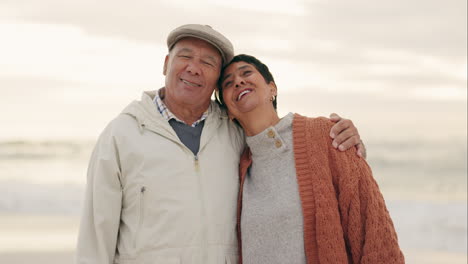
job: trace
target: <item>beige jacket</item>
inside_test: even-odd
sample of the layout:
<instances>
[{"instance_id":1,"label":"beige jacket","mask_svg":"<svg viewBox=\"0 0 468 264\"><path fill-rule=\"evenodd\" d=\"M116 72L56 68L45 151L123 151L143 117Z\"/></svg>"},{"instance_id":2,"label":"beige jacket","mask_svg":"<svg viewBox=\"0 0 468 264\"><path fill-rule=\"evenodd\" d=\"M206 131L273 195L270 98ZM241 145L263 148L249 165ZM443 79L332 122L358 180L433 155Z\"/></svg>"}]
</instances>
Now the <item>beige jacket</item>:
<instances>
[{"instance_id":1,"label":"beige jacket","mask_svg":"<svg viewBox=\"0 0 468 264\"><path fill-rule=\"evenodd\" d=\"M178 264L189 263L212 264L237 263L236 206L238 187L238 166L241 152L244 146L244 140L241 130L228 119L226 114L213 101L202 133L199 152L196 157L179 139L167 121L163 119L153 102L155 92L144 92L141 100L132 103L115 119L109 124L101 135L93 152L89 166L85 201L77 248L77 264L131 263L146 264Z\"/></svg>"}]
</instances>

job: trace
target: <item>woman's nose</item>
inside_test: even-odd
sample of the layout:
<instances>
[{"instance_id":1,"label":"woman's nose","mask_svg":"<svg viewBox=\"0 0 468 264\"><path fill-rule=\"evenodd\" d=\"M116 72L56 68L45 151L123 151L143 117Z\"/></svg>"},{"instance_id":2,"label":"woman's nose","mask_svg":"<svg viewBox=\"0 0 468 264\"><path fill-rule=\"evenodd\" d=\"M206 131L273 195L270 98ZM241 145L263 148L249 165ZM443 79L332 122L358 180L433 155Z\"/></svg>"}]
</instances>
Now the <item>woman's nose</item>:
<instances>
[{"instance_id":1,"label":"woman's nose","mask_svg":"<svg viewBox=\"0 0 468 264\"><path fill-rule=\"evenodd\" d=\"M236 83L235 81L236 87L237 88L241 86L245 85L245 82L243 78L236 78Z\"/></svg>"}]
</instances>

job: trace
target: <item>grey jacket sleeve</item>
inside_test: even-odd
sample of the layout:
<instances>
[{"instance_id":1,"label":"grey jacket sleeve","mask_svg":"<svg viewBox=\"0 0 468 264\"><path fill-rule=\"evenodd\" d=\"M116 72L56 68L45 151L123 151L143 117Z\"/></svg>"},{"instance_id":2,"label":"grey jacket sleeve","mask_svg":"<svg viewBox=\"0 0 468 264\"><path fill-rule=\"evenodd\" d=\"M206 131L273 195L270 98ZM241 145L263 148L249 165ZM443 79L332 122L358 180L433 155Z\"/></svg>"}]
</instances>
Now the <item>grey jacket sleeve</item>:
<instances>
[{"instance_id":1,"label":"grey jacket sleeve","mask_svg":"<svg viewBox=\"0 0 468 264\"><path fill-rule=\"evenodd\" d=\"M112 123L105 130L99 138L91 157L88 169L86 191L79 233L76 255L76 264L98 264L113 263L116 250L116 246L119 228L122 199L122 189L120 180L121 172L120 164L118 154L118 148L112 130Z\"/></svg>"}]
</instances>

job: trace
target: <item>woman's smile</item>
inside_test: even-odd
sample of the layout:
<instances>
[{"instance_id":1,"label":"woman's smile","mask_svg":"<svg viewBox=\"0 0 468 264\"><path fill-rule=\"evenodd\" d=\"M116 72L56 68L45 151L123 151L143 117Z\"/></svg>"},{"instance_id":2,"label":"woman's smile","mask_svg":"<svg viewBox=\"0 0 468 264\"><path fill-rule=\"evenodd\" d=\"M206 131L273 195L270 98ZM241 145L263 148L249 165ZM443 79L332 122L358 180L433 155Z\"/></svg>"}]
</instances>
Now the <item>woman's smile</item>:
<instances>
[{"instance_id":1,"label":"woman's smile","mask_svg":"<svg viewBox=\"0 0 468 264\"><path fill-rule=\"evenodd\" d=\"M244 96L252 92L254 90L251 88L247 88L242 90L241 91L238 95L236 101L240 101Z\"/></svg>"}]
</instances>

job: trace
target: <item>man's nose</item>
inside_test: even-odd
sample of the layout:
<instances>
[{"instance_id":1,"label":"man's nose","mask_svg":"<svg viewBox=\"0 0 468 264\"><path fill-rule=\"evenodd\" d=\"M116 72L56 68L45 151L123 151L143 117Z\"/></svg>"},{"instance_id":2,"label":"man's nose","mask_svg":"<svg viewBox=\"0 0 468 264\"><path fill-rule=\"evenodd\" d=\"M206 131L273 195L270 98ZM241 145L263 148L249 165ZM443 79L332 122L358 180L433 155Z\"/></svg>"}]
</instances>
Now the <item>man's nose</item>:
<instances>
[{"instance_id":1,"label":"man's nose","mask_svg":"<svg viewBox=\"0 0 468 264\"><path fill-rule=\"evenodd\" d=\"M194 61L190 61L188 64L187 69L188 72L194 75L200 75L201 73L201 68L198 62Z\"/></svg>"}]
</instances>

